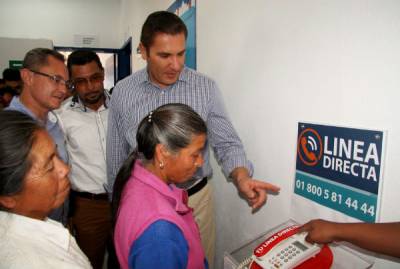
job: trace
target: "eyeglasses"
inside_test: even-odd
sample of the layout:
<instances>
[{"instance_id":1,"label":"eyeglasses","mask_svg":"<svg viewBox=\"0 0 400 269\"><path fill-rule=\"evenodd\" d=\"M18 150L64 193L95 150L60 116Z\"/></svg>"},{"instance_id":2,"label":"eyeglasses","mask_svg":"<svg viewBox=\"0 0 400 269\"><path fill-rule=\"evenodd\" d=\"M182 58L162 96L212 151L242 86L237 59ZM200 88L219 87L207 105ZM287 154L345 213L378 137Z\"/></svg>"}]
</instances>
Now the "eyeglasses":
<instances>
[{"instance_id":1,"label":"eyeglasses","mask_svg":"<svg viewBox=\"0 0 400 269\"><path fill-rule=\"evenodd\" d=\"M29 69L32 73L40 75L48 78L56 84L60 84L65 86L67 89L71 90L73 89L73 85L71 81L70 80L66 80L61 77L57 75L52 75L44 73L34 70Z\"/></svg>"},{"instance_id":2,"label":"eyeglasses","mask_svg":"<svg viewBox=\"0 0 400 269\"><path fill-rule=\"evenodd\" d=\"M77 78L73 80L73 83L76 88L81 88L86 87L90 84L94 84L103 83L104 79L104 74L102 73L96 73L87 78Z\"/></svg>"}]
</instances>

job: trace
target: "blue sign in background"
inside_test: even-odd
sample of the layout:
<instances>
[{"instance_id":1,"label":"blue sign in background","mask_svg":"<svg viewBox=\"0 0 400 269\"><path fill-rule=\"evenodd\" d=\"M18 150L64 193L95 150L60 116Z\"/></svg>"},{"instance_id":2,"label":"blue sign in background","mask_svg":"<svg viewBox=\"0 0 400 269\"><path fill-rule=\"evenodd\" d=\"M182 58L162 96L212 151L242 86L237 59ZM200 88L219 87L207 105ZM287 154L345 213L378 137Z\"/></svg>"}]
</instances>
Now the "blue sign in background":
<instances>
[{"instance_id":1,"label":"blue sign in background","mask_svg":"<svg viewBox=\"0 0 400 269\"><path fill-rule=\"evenodd\" d=\"M324 144L324 137L329 136L329 142L332 143L334 137L346 140L350 139L354 142L355 140L362 141L366 147L364 150L364 156L366 152L368 143L376 143L380 164L375 166L372 160L369 161L368 165L374 165L375 169L377 182L371 179L361 178L361 171L358 177L329 169L323 167L323 156L315 166L307 166L301 161L297 153L296 169L341 183L347 185L373 193L378 194L379 183L380 177L382 146L383 132L379 131L373 131L350 128L328 126L311 124L299 123L298 128L298 135L300 135L303 130L310 128L318 132ZM344 156L339 159L353 161L355 161ZM332 145L328 145L328 149L332 150ZM337 156L329 156L333 158ZM324 147L323 143L322 147Z\"/></svg>"},{"instance_id":2,"label":"blue sign in background","mask_svg":"<svg viewBox=\"0 0 400 269\"><path fill-rule=\"evenodd\" d=\"M173 13L177 13L177 12L183 5L187 5L188 9L183 14L179 14L182 20L186 26L188 31L188 35L186 39L185 65L191 68L196 70L197 66L197 62L196 57L197 53L196 38L196 0L176 0L171 4L167 10L168 11Z\"/></svg>"},{"instance_id":3,"label":"blue sign in background","mask_svg":"<svg viewBox=\"0 0 400 269\"><path fill-rule=\"evenodd\" d=\"M382 162L383 132L358 129L311 124L299 123L298 128L298 140L296 166L296 172L294 193L322 205L366 222L376 222L376 217L378 196L379 190L380 174ZM333 170L331 166L327 167L323 166L324 155L328 158L338 158L342 164L346 161L349 167L353 163L367 167L363 179L360 166L356 166L358 175L352 174L348 169L347 173ZM348 157L342 150L342 156L334 156L334 138L337 138L337 146L339 146L339 140L342 139L348 149L352 148ZM376 158L372 158L364 162L369 146L372 142L376 145ZM371 166L375 170L376 176L375 180L365 178L368 170ZM364 146L359 146L357 152L353 154L355 140ZM325 154L324 151L326 145L330 153ZM354 155L362 159L362 161L353 159ZM326 142L325 137L328 137L327 141L328 145L323 144ZM336 155L340 155L337 147ZM379 163L375 164L377 158Z\"/></svg>"}]
</instances>

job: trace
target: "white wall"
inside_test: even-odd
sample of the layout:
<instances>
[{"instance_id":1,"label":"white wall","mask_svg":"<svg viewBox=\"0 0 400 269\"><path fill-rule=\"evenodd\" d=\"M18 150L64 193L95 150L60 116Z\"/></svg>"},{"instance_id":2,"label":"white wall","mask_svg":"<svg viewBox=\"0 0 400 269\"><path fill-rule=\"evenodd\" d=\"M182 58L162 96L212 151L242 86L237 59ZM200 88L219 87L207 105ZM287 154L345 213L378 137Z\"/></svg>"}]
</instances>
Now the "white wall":
<instances>
[{"instance_id":1,"label":"white wall","mask_svg":"<svg viewBox=\"0 0 400 269\"><path fill-rule=\"evenodd\" d=\"M154 11L159 10L166 10L173 1L169 0L168 1L152 0L122 0L121 6L122 32L122 37L125 39L132 36L132 68L133 72L141 69L146 66L146 62L142 59L140 54L137 54L137 48L140 42L141 27L148 15Z\"/></svg>"},{"instance_id":2,"label":"white wall","mask_svg":"<svg viewBox=\"0 0 400 269\"><path fill-rule=\"evenodd\" d=\"M221 269L223 251L232 250L251 238L288 219L294 177L297 122L302 121L336 125L387 130L388 134L381 221L400 221L400 209L397 205L400 186L400 153L400 125L398 120L400 92L400 15L400 1L389 1L343 0L331 1L309 0L295 1L283 0L267 1L263 0L245 1L240 0L222 1L203 0L197 2L197 22L198 70L214 78L218 83L224 96L227 109L246 147L248 155L255 165L255 177L280 185L282 190L278 196L270 196L267 205L254 215L243 200L239 199L235 187L223 179L219 168L215 165L213 182L216 188L218 231L217 250L218 264ZM128 20L125 14L123 25L129 24L129 32L138 33L147 14L158 9L166 9L165 1L133 1L124 1L135 9L135 19ZM376 262L375 268L394 268L399 265L385 260Z\"/></svg>"},{"instance_id":3,"label":"white wall","mask_svg":"<svg viewBox=\"0 0 400 269\"><path fill-rule=\"evenodd\" d=\"M198 1L198 69L215 78L221 87L231 117L247 148L249 158L253 160L256 168L255 177L265 179L282 186L280 196L270 198L268 204L253 216L243 202L236 198L236 194L231 185L218 183L217 187L218 207L218 252L220 256L225 249L230 249L289 217L289 203L295 167L295 152L297 121L305 121L388 130L387 150L382 210L382 221L400 221L400 211L397 198L400 187L400 169L399 165L400 131L398 101L400 97L400 52L400 1L321 1L317 0L299 1L244 1L235 0L231 1ZM392 268L397 266L383 261L374 268Z\"/></svg>"},{"instance_id":4,"label":"white wall","mask_svg":"<svg viewBox=\"0 0 400 269\"><path fill-rule=\"evenodd\" d=\"M98 36L98 47L105 48L120 48L123 44L125 40L122 39L120 10L121 12L121 0L87 0L83 1L79 0L0 0L0 37L25 38L36 38L52 39L55 46L74 46L74 35L93 35Z\"/></svg>"},{"instance_id":5,"label":"white wall","mask_svg":"<svg viewBox=\"0 0 400 269\"><path fill-rule=\"evenodd\" d=\"M40 39L24 39L8 38L4 38L0 37L0 67L1 73L4 69L9 67L9 60L23 60L26 52L34 48L38 47L49 48L53 48L52 40Z\"/></svg>"}]
</instances>

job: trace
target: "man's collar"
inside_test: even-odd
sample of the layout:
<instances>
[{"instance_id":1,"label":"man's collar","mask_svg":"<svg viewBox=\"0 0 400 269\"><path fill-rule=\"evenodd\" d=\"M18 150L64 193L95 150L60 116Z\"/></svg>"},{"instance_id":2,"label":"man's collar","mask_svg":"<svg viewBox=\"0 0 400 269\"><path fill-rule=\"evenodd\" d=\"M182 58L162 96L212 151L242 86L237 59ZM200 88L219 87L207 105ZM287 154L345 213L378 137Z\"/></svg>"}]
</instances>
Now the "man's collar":
<instances>
[{"instance_id":1,"label":"man's collar","mask_svg":"<svg viewBox=\"0 0 400 269\"><path fill-rule=\"evenodd\" d=\"M27 107L23 104L18 96L14 96L8 108L5 109L17 110L23 112L31 117L36 120L39 120L37 116Z\"/></svg>"},{"instance_id":2,"label":"man's collar","mask_svg":"<svg viewBox=\"0 0 400 269\"><path fill-rule=\"evenodd\" d=\"M149 73L147 67L146 67L141 70L137 72L141 72L140 78L140 82L143 83L150 83L154 85L155 85L150 79ZM177 81L174 84L178 81L187 82L188 80L188 73L189 71L187 67L185 65L179 76Z\"/></svg>"},{"instance_id":3,"label":"man's collar","mask_svg":"<svg viewBox=\"0 0 400 269\"><path fill-rule=\"evenodd\" d=\"M82 101L78 96L79 95L76 95L70 98L72 99L69 101L70 105L69 106L73 109L79 109L83 112L87 112L88 107L86 107ZM110 99L110 95L107 90L104 90L104 99L105 97L104 103L100 107L98 111L104 110L102 109L102 107L107 108L109 107Z\"/></svg>"},{"instance_id":4,"label":"man's collar","mask_svg":"<svg viewBox=\"0 0 400 269\"><path fill-rule=\"evenodd\" d=\"M5 109L16 110L25 113L44 126L52 126L57 123L57 119L52 111L49 111L46 116L46 120L44 121L39 118L27 107L23 104L18 96L15 96L12 100L9 107Z\"/></svg>"},{"instance_id":5,"label":"man's collar","mask_svg":"<svg viewBox=\"0 0 400 269\"><path fill-rule=\"evenodd\" d=\"M182 70L179 76L178 81L180 81L187 82L188 80L188 73L189 71L187 67L185 66Z\"/></svg>"}]
</instances>

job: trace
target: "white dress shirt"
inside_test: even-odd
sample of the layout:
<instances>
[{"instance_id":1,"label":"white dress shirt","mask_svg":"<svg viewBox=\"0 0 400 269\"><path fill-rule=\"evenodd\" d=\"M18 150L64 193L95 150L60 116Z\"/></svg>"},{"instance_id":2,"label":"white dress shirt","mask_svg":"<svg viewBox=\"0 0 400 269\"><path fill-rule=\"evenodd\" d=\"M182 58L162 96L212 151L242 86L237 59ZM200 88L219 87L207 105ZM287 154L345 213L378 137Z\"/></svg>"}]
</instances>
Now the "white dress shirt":
<instances>
[{"instance_id":1,"label":"white dress shirt","mask_svg":"<svg viewBox=\"0 0 400 269\"><path fill-rule=\"evenodd\" d=\"M30 268L34 269L39 268L55 268L59 269L66 268L92 268L89 261L85 255L79 248L73 236L58 222L48 219L44 221L31 218L11 213L0 211L0 268L13 268L17 269L24 268Z\"/></svg>"},{"instance_id":2,"label":"white dress shirt","mask_svg":"<svg viewBox=\"0 0 400 269\"><path fill-rule=\"evenodd\" d=\"M106 105L102 105L97 111L92 110L81 103L83 102L74 102L72 97L66 100L59 109L55 111L64 134L71 167L71 171L69 176L73 190L81 192L88 192L97 194L106 192L104 186L107 182L106 161L106 140L108 116L108 111L107 104L109 97L106 93Z\"/></svg>"}]
</instances>

